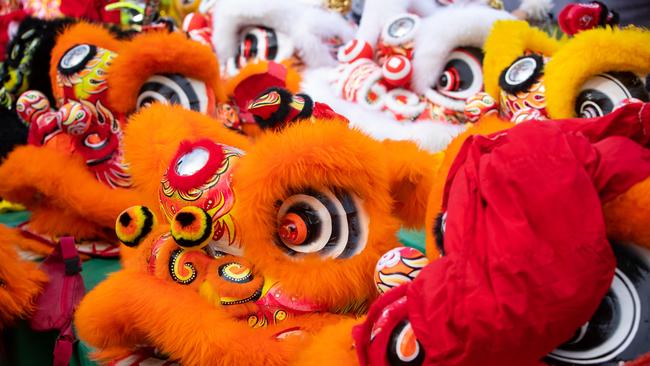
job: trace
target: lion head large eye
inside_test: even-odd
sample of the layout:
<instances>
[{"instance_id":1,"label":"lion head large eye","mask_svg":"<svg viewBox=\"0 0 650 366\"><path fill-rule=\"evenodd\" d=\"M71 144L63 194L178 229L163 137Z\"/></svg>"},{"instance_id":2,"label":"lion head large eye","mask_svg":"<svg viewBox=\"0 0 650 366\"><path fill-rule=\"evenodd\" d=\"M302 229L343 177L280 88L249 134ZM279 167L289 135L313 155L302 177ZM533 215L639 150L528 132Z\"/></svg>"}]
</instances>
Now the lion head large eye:
<instances>
[{"instance_id":1,"label":"lion head large eye","mask_svg":"<svg viewBox=\"0 0 650 366\"><path fill-rule=\"evenodd\" d=\"M459 110L463 110L466 99L481 91L483 87L483 79L482 66L483 54L480 49L472 47L460 47L451 52L447 59L446 64L437 81L427 93L427 97L435 103L451 109Z\"/></svg>"},{"instance_id":2,"label":"lion head large eye","mask_svg":"<svg viewBox=\"0 0 650 366\"><path fill-rule=\"evenodd\" d=\"M500 74L499 84L502 90L509 94L515 95L518 93L527 91L539 80L543 73L545 63L543 56L536 54L528 54L517 59L507 68Z\"/></svg>"},{"instance_id":3,"label":"lion head large eye","mask_svg":"<svg viewBox=\"0 0 650 366\"><path fill-rule=\"evenodd\" d=\"M159 75L154 75L147 79L140 89L136 103L136 109L140 109L152 103L157 102L165 104L177 104L182 106L187 109L203 113L207 113L214 102L214 97L210 88L204 82L192 78L188 78L180 74L163 74Z\"/></svg>"},{"instance_id":4,"label":"lion head large eye","mask_svg":"<svg viewBox=\"0 0 650 366\"><path fill-rule=\"evenodd\" d=\"M384 26L381 33L381 42L382 42L388 45L395 46L401 45L411 41L415 38L421 21L419 17L412 14L405 13L403 14L398 14L388 21Z\"/></svg>"},{"instance_id":5,"label":"lion head large eye","mask_svg":"<svg viewBox=\"0 0 650 366\"><path fill-rule=\"evenodd\" d=\"M638 76L631 72L610 72L597 75L589 79L582 87L576 99L575 106L575 111L577 116L583 118L589 118L602 116L612 112L614 108L620 104L624 99L638 99L644 102L650 101L644 82Z\"/></svg>"},{"instance_id":6,"label":"lion head large eye","mask_svg":"<svg viewBox=\"0 0 650 366\"><path fill-rule=\"evenodd\" d=\"M618 263L610 289L601 301L600 305L589 321L575 331L574 336L547 356L548 363L557 366L582 365L617 365L629 360L635 359L648 352L648 340L650 336L650 329L646 326L650 320L650 251L633 245L624 245L613 243L613 247Z\"/></svg>"},{"instance_id":7,"label":"lion head large eye","mask_svg":"<svg viewBox=\"0 0 650 366\"><path fill-rule=\"evenodd\" d=\"M348 258L357 254L363 250L367 242L368 230L368 218L358 197L342 190L306 190L299 193L292 194L279 204L277 215L276 243L291 256L316 253L326 258Z\"/></svg>"},{"instance_id":8,"label":"lion head large eye","mask_svg":"<svg viewBox=\"0 0 650 366\"><path fill-rule=\"evenodd\" d=\"M94 58L97 53L97 47L87 44L80 44L68 49L60 60L57 68L60 73L64 75L71 75L83 69L90 60Z\"/></svg>"},{"instance_id":9,"label":"lion head large eye","mask_svg":"<svg viewBox=\"0 0 650 366\"><path fill-rule=\"evenodd\" d=\"M239 36L239 46L235 60L236 68L241 68L250 62L258 60L279 61L290 57L294 52L294 47L290 38L286 35L271 28L260 26L250 26L242 29Z\"/></svg>"}]
</instances>

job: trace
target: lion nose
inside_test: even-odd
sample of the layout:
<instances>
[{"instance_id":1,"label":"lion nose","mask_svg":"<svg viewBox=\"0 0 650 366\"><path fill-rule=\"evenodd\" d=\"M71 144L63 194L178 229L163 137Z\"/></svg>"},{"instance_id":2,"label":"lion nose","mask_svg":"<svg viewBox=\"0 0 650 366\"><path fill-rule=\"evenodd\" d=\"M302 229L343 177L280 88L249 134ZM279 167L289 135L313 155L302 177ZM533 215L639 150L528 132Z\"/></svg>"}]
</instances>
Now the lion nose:
<instances>
[{"instance_id":1,"label":"lion nose","mask_svg":"<svg viewBox=\"0 0 650 366\"><path fill-rule=\"evenodd\" d=\"M209 242L213 234L212 218L206 211L198 207L192 206L187 206L178 211L175 215L171 223L171 234L177 244L181 247L188 249L199 249L205 247Z\"/></svg>"}]
</instances>

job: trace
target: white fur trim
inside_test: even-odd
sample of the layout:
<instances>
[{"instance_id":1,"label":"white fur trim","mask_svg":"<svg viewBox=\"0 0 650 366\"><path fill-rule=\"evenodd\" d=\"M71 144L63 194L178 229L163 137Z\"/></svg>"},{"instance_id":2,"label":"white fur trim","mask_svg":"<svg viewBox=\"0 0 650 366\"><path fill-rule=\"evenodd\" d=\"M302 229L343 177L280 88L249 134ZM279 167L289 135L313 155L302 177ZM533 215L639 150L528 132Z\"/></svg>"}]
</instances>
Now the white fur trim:
<instances>
[{"instance_id":1,"label":"white fur trim","mask_svg":"<svg viewBox=\"0 0 650 366\"><path fill-rule=\"evenodd\" d=\"M527 14L529 19L535 19L542 20L547 18L549 13L551 12L554 6L553 0L522 0L518 9L523 11Z\"/></svg>"},{"instance_id":2,"label":"white fur trim","mask_svg":"<svg viewBox=\"0 0 650 366\"><path fill-rule=\"evenodd\" d=\"M340 14L300 2L281 0L219 0L212 11L213 17L213 36L212 41L221 61L225 63L227 59L236 56L238 44L238 33L241 28L250 25L258 25L272 28L287 35L293 42L298 55L308 67L317 67L336 64L336 58L331 53L329 46L324 43L323 39L337 36L341 38L344 43L353 38L353 28Z\"/></svg>"},{"instance_id":3,"label":"white fur trim","mask_svg":"<svg viewBox=\"0 0 650 366\"><path fill-rule=\"evenodd\" d=\"M430 17L423 20L420 26L420 30L415 40L415 50L413 62L413 72L412 85L415 91L421 94L425 94L429 87L437 81L445 65L447 58L454 48L470 46L482 48L494 22L503 19L515 19L511 14L501 10L497 10L481 5L452 5L440 10Z\"/></svg>"},{"instance_id":4,"label":"white fur trim","mask_svg":"<svg viewBox=\"0 0 650 366\"><path fill-rule=\"evenodd\" d=\"M361 21L355 38L369 42L373 47L377 42L379 37L384 26L389 19L401 13L410 13L415 14L421 17L426 17L434 13L439 7L434 0L365 0Z\"/></svg>"},{"instance_id":5,"label":"white fur trim","mask_svg":"<svg viewBox=\"0 0 650 366\"><path fill-rule=\"evenodd\" d=\"M328 104L332 109L350 120L350 127L357 129L377 140L410 140L416 142L420 148L433 152L444 150L454 137L463 132L468 127L465 125L454 125L439 121L423 121L413 122L407 121L401 122L396 120L390 113L368 110L360 105L343 100L336 95L330 83L333 74L337 70L333 68L321 68L306 71L303 75L302 90L316 101Z\"/></svg>"}]
</instances>

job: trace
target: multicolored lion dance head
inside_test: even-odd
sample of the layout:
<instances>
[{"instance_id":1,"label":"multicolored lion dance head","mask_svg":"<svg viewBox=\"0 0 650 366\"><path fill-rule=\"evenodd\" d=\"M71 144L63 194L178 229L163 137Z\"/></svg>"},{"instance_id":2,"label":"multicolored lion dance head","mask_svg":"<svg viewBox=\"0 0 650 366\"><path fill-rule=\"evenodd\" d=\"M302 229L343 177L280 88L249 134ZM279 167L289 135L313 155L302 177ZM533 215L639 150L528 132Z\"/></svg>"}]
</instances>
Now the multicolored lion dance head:
<instances>
[{"instance_id":1,"label":"multicolored lion dance head","mask_svg":"<svg viewBox=\"0 0 650 366\"><path fill-rule=\"evenodd\" d=\"M129 169L129 159L124 153L124 131L128 116L153 103L175 104L213 116L217 102L223 100L219 75L219 63L210 48L188 39L184 34L155 31L135 35L131 40L119 39L101 26L81 22L69 27L59 36L52 52L50 76L55 102L55 108L44 94L37 91L28 91L19 98L16 108L18 114L29 127L28 144L13 151L0 167L0 175L5 181L1 194L25 205L32 213L31 221L18 229L29 235L18 243L24 249L46 254L59 235L75 235L81 253L102 256L119 255L116 237L111 229L115 217L123 208L142 201ZM173 50L165 49L168 44L178 45ZM52 214L56 214L57 220L52 220Z\"/></svg>"},{"instance_id":2,"label":"multicolored lion dance head","mask_svg":"<svg viewBox=\"0 0 650 366\"><path fill-rule=\"evenodd\" d=\"M166 143L152 147L126 144L127 156L143 149L149 152L132 161L134 180L153 179L156 172L163 178L160 183L149 182L149 192L161 205L134 206L120 214L115 227L122 242L133 249L124 249L124 268L92 291L82 303L76 316L81 338L97 348L100 359L117 359L147 350L140 346L154 346L171 359L190 365L210 363L285 364L304 356L315 360L316 355L297 352L299 346L327 340L318 336L326 325L347 322L364 313L377 292L373 279L374 267L381 254L398 245L396 233L401 223L421 225L427 189L416 184L427 179L442 157L425 153L409 142L379 142L348 128L344 121L319 119L292 123L281 130L260 135L252 145L246 138L215 125L209 118L175 108L153 105L130 120L127 134L155 125L163 115L169 123L157 130L152 138ZM182 134L167 133L185 124ZM256 350L247 353L242 338ZM161 167L157 159L170 162ZM109 296L117 290L122 296ZM178 312L180 298L183 310Z\"/></svg>"}]
</instances>

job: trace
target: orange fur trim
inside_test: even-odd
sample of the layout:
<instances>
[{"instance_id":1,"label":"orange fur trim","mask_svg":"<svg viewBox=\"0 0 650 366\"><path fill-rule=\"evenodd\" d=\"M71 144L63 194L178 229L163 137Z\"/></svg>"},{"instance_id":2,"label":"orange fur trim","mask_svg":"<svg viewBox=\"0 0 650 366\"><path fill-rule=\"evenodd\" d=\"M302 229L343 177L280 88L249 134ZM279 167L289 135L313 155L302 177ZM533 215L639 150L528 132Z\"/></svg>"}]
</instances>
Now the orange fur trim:
<instances>
[{"instance_id":1,"label":"orange fur trim","mask_svg":"<svg viewBox=\"0 0 650 366\"><path fill-rule=\"evenodd\" d=\"M559 41L551 37L541 30L531 26L526 21L514 20L502 20L495 23L490 34L487 39L483 48L485 53L483 64L485 91L498 100L499 94L499 79L501 72L507 68L516 59L524 54L527 50L536 52L546 56L550 56L557 50L560 45Z\"/></svg>"},{"instance_id":2,"label":"orange fur trim","mask_svg":"<svg viewBox=\"0 0 650 366\"><path fill-rule=\"evenodd\" d=\"M261 129L258 124L254 123L245 123L241 125L243 134L254 140L262 134L265 132Z\"/></svg>"},{"instance_id":3,"label":"orange fur trim","mask_svg":"<svg viewBox=\"0 0 650 366\"><path fill-rule=\"evenodd\" d=\"M441 256L435 242L434 231L435 221L441 210L443 194L444 188L449 170L459 151L467 138L473 135L485 135L511 128L514 124L504 121L493 115L489 115L484 117L477 123L455 138L448 146L445 152L445 157L437 173L434 178L434 185L429 196L426 212L425 228L426 238L426 253L428 258L432 260L437 259Z\"/></svg>"},{"instance_id":4,"label":"orange fur trim","mask_svg":"<svg viewBox=\"0 0 650 366\"><path fill-rule=\"evenodd\" d=\"M79 238L100 238L113 237L107 234L106 228L113 228L116 217L124 208L137 204L140 200L138 193L130 190L122 189L113 189L99 182L87 168L81 158L52 149L32 146L22 146L15 149L0 166L0 179L3 183L0 187L1 196L24 205L33 212L31 222L35 228L52 235L73 235Z\"/></svg>"},{"instance_id":5,"label":"orange fur trim","mask_svg":"<svg viewBox=\"0 0 650 366\"><path fill-rule=\"evenodd\" d=\"M650 221L650 177L633 186L627 191L604 205L604 212L608 234L611 237L616 240L626 242L632 242L650 249L650 227L648 224Z\"/></svg>"},{"instance_id":6,"label":"orange fur trim","mask_svg":"<svg viewBox=\"0 0 650 366\"><path fill-rule=\"evenodd\" d=\"M300 72L301 68L296 60L292 58L281 61L281 63L287 68L287 75L285 81L285 88L294 94L301 91L300 85L302 80Z\"/></svg>"},{"instance_id":7,"label":"orange fur trim","mask_svg":"<svg viewBox=\"0 0 650 366\"><path fill-rule=\"evenodd\" d=\"M346 124L335 121L298 122L286 128L280 133L267 133L262 135L248 153L239 161L233 176L233 185L238 201L233 210L241 229L244 254L267 278L282 281L283 292L300 295L327 306L333 311L348 306L360 309L376 296L377 292L372 280L375 264L381 255L398 244L395 235L399 226L398 220L391 215L393 202L390 192L393 174L383 145L359 132L348 128ZM362 201L369 220L369 235L365 249L357 255L344 260L324 259L317 254L307 255L298 260L288 257L275 243L277 201L285 199L289 193L310 187L317 190L334 187L356 194Z\"/></svg>"},{"instance_id":8,"label":"orange fur trim","mask_svg":"<svg viewBox=\"0 0 650 366\"><path fill-rule=\"evenodd\" d=\"M47 281L47 276L37 268L37 264L32 262L20 260L12 246L7 243L1 243L0 248L0 283L0 330L11 324L16 318L28 316L34 309L34 301L44 285ZM0 234L8 229L0 225Z\"/></svg>"},{"instance_id":9,"label":"orange fur trim","mask_svg":"<svg viewBox=\"0 0 650 366\"><path fill-rule=\"evenodd\" d=\"M273 335L285 329L299 326L308 334L341 317L332 315L316 314L285 320L281 325L264 328L252 328L244 321L237 321L205 301L194 291L135 271L123 270L112 275L85 296L74 316L79 337L101 351L95 355L103 361L141 344L146 339L174 359L181 360L183 365L286 365L294 358L305 341L305 337L293 335L279 341Z\"/></svg>"},{"instance_id":10,"label":"orange fur trim","mask_svg":"<svg viewBox=\"0 0 650 366\"><path fill-rule=\"evenodd\" d=\"M245 149L246 153L234 167L233 186L237 200L232 212L238 223L245 257L254 265L254 270L268 280L280 282L284 293L296 295L327 306L331 312L362 312L377 294L372 278L376 261L386 251L399 245L395 234L401 225L394 212L394 204L412 188L416 190L408 204L398 208L398 214L413 222L420 221L427 189L431 186L433 173L442 160L442 154L432 155L419 150L412 143L378 142L338 121L302 121L277 132L264 133L252 146L245 137L233 133L206 116L174 106L152 105L133 116L126 130L125 149L137 188L153 201L157 199L159 180L182 140L203 137ZM260 365L278 365L295 364L297 359L310 361L322 360L321 351L328 347L338 347L333 360L350 361L357 360L351 345L350 327L357 321L346 316L324 313L300 316L263 328L250 328L246 322L235 320L230 310L205 300L195 286L180 285L167 279L167 266L157 266L155 276L146 273L146 262L157 239L170 228L167 223L153 230L124 260L124 269L112 275L84 298L76 314L76 325L81 338L100 350L97 356L103 360L122 355L143 342L149 342L185 365ZM296 259L288 257L275 243L277 201L306 188L317 189L336 188L345 190L358 196L368 217L368 239L364 251L348 259L324 259L315 254ZM298 325L304 334L276 341L272 335ZM156 263L167 264L172 241L161 246ZM324 328L342 321L340 325Z\"/></svg>"},{"instance_id":11,"label":"orange fur trim","mask_svg":"<svg viewBox=\"0 0 650 366\"><path fill-rule=\"evenodd\" d=\"M121 113L130 113L135 109L138 92L147 79L155 74L176 73L205 82L214 91L218 101L224 101L225 97L221 88L219 69L219 63L209 47L189 39L183 34L178 32L170 33L164 31L148 32L137 36L131 42L126 42L108 71L109 101L112 108Z\"/></svg>"},{"instance_id":12,"label":"orange fur trim","mask_svg":"<svg viewBox=\"0 0 650 366\"><path fill-rule=\"evenodd\" d=\"M0 225L0 246L14 247L27 252L34 253L39 255L46 256L52 252L52 247L41 242L31 239L25 237L20 233L19 229L7 227L3 225Z\"/></svg>"},{"instance_id":13,"label":"orange fur trim","mask_svg":"<svg viewBox=\"0 0 650 366\"><path fill-rule=\"evenodd\" d=\"M51 60L49 73L53 89L53 93L56 98L62 98L61 91L56 87L57 83L57 69L59 61L68 49L78 44L85 43L93 45L119 53L124 42L117 39L105 28L100 25L83 22L79 22L68 27L58 36L54 47L51 54Z\"/></svg>"},{"instance_id":14,"label":"orange fur trim","mask_svg":"<svg viewBox=\"0 0 650 366\"><path fill-rule=\"evenodd\" d=\"M269 65L269 61L260 61L248 64L241 69L235 77L228 78L225 82L224 92L227 97L232 96L236 87L244 80L254 75L266 73ZM300 87L301 77L292 60L288 59L280 63L288 70L285 79L285 84L284 88L295 94L300 91Z\"/></svg>"},{"instance_id":15,"label":"orange fur trim","mask_svg":"<svg viewBox=\"0 0 650 366\"><path fill-rule=\"evenodd\" d=\"M169 225L166 224L153 227L151 232L144 238L138 246L134 247L128 247L122 244L120 248L121 260L123 267L136 271L139 271L143 273L147 273L147 268L146 266L152 253L152 248L157 239L164 234L170 232ZM155 222L160 222L160 217L150 208L155 218Z\"/></svg>"},{"instance_id":16,"label":"orange fur trim","mask_svg":"<svg viewBox=\"0 0 650 366\"><path fill-rule=\"evenodd\" d=\"M407 227L418 228L424 226L425 215L429 193L434 183L434 176L439 169L444 159L444 153L433 154L420 149L413 142L386 140L381 143L385 146L385 154L391 174L391 195L394 199L395 213Z\"/></svg>"},{"instance_id":17,"label":"orange fur trim","mask_svg":"<svg viewBox=\"0 0 650 366\"><path fill-rule=\"evenodd\" d=\"M352 318L345 319L335 324L329 325L316 334L299 354L297 360L293 362L293 365L327 366L332 365L344 365L349 366L358 364L358 360L352 337L352 328L356 325L361 323L363 319L357 319Z\"/></svg>"},{"instance_id":18,"label":"orange fur trim","mask_svg":"<svg viewBox=\"0 0 650 366\"><path fill-rule=\"evenodd\" d=\"M229 130L218 121L212 118L193 111L187 110L179 106L151 105L130 117L123 139L125 158L129 163L135 188L142 192L142 200L137 204L144 204L161 217L165 216L159 211L158 192L161 178L175 154L181 141L208 138L220 143L236 147L245 151L249 148L250 142L246 137ZM120 211L129 207L130 205L121 206Z\"/></svg>"}]
</instances>

